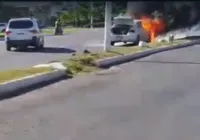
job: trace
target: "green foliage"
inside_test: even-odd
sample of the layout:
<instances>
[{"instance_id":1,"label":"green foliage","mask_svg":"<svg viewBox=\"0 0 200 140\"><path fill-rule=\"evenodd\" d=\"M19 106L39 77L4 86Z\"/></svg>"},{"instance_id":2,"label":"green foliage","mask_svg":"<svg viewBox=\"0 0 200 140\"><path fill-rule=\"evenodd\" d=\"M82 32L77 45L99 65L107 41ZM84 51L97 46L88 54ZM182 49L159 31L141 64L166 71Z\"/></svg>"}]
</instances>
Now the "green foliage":
<instances>
[{"instance_id":1,"label":"green foliage","mask_svg":"<svg viewBox=\"0 0 200 140\"><path fill-rule=\"evenodd\" d=\"M2 4L1 2L0 4L0 10L1 8L0 13L0 21L7 21L11 18L9 17L20 17L21 15L20 16L20 12L17 11L17 9L11 6L7 6Z\"/></svg>"},{"instance_id":2,"label":"green foliage","mask_svg":"<svg viewBox=\"0 0 200 140\"><path fill-rule=\"evenodd\" d=\"M70 11L61 13L60 18L65 26L71 24L69 25L81 26L90 24L90 18L92 14L93 16L94 25L96 23L102 22L100 23L104 22L105 6L105 2L93 2L93 10L91 10L91 3L89 2L79 2L79 7ZM117 15L120 13L125 13L126 9L126 3L119 2L117 3L113 3L113 15Z\"/></svg>"}]
</instances>

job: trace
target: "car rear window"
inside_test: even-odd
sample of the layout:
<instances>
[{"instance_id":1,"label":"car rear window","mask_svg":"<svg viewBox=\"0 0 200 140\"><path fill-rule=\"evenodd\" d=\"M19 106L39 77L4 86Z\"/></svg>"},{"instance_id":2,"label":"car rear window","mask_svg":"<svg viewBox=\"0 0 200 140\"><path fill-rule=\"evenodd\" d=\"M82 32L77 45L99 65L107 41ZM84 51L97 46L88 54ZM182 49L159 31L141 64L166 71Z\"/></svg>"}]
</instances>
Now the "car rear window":
<instances>
[{"instance_id":1,"label":"car rear window","mask_svg":"<svg viewBox=\"0 0 200 140\"><path fill-rule=\"evenodd\" d=\"M9 25L9 28L16 29L24 29L33 27L33 22L29 20L22 20L20 21L11 21Z\"/></svg>"}]
</instances>

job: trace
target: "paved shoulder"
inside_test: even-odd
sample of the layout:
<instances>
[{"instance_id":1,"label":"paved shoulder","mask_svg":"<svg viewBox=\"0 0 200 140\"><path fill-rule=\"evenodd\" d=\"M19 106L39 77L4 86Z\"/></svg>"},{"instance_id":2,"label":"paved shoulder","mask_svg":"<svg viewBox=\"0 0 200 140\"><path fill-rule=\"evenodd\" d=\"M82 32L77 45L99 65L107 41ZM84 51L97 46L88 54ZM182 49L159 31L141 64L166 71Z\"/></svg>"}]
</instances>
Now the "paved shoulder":
<instances>
[{"instance_id":1,"label":"paved shoulder","mask_svg":"<svg viewBox=\"0 0 200 140\"><path fill-rule=\"evenodd\" d=\"M57 139L82 140L88 140L92 139L99 140L119 140L123 139L130 140L136 139L147 140L153 140L157 139L168 140L199 140L200 121L199 123L200 112L197 110L200 106L199 84L200 80L200 66L199 45L198 46L165 52L150 56L140 60L122 65L115 69L96 75L82 76L55 84L16 98L6 101L0 102L0 139L8 140L21 139L44 139L53 140Z\"/></svg>"}]
</instances>

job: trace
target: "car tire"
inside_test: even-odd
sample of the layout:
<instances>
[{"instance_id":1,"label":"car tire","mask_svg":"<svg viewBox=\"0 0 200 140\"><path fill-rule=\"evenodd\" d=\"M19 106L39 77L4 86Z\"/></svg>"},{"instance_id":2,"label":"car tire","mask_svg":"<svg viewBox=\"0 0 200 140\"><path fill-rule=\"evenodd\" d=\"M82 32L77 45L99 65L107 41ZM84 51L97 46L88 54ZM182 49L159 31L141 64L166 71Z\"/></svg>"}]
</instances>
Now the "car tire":
<instances>
[{"instance_id":1,"label":"car tire","mask_svg":"<svg viewBox=\"0 0 200 140\"><path fill-rule=\"evenodd\" d=\"M44 49L44 43L40 44L40 48L39 46L40 49Z\"/></svg>"},{"instance_id":2,"label":"car tire","mask_svg":"<svg viewBox=\"0 0 200 140\"><path fill-rule=\"evenodd\" d=\"M11 46L7 44L6 46L6 50L9 51L11 51Z\"/></svg>"},{"instance_id":3,"label":"car tire","mask_svg":"<svg viewBox=\"0 0 200 140\"><path fill-rule=\"evenodd\" d=\"M138 45L140 41L140 39L139 35L138 35L134 43L132 44L137 45Z\"/></svg>"},{"instance_id":4,"label":"car tire","mask_svg":"<svg viewBox=\"0 0 200 140\"><path fill-rule=\"evenodd\" d=\"M113 41L111 41L110 45L113 46L114 46L115 42Z\"/></svg>"},{"instance_id":5,"label":"car tire","mask_svg":"<svg viewBox=\"0 0 200 140\"><path fill-rule=\"evenodd\" d=\"M44 49L44 39L43 37L42 42L40 45L40 49Z\"/></svg>"},{"instance_id":6,"label":"car tire","mask_svg":"<svg viewBox=\"0 0 200 140\"><path fill-rule=\"evenodd\" d=\"M38 39L36 39L33 44L34 44L35 49L38 50L42 47L41 46L40 43Z\"/></svg>"},{"instance_id":7,"label":"car tire","mask_svg":"<svg viewBox=\"0 0 200 140\"><path fill-rule=\"evenodd\" d=\"M25 52L27 50L27 46L19 46L17 47L18 51L23 52Z\"/></svg>"},{"instance_id":8,"label":"car tire","mask_svg":"<svg viewBox=\"0 0 200 140\"><path fill-rule=\"evenodd\" d=\"M35 50L39 50L41 46L39 45L41 44L37 43L34 45L35 49Z\"/></svg>"}]
</instances>

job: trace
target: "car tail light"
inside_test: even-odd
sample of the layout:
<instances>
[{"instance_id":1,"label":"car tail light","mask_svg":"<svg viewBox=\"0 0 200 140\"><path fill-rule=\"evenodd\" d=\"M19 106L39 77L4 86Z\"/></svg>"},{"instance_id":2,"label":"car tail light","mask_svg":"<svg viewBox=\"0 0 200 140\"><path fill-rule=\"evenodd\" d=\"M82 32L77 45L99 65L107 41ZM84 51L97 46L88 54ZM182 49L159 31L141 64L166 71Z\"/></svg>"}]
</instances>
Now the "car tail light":
<instances>
[{"instance_id":1,"label":"car tail light","mask_svg":"<svg viewBox=\"0 0 200 140\"><path fill-rule=\"evenodd\" d=\"M11 32L12 31L5 31L5 35L9 35Z\"/></svg>"},{"instance_id":2,"label":"car tail light","mask_svg":"<svg viewBox=\"0 0 200 140\"><path fill-rule=\"evenodd\" d=\"M36 30L30 30L31 33L38 33L38 31Z\"/></svg>"}]
</instances>

